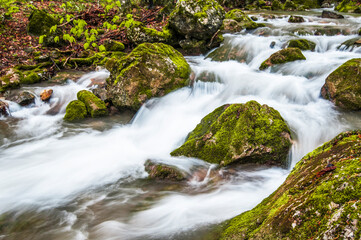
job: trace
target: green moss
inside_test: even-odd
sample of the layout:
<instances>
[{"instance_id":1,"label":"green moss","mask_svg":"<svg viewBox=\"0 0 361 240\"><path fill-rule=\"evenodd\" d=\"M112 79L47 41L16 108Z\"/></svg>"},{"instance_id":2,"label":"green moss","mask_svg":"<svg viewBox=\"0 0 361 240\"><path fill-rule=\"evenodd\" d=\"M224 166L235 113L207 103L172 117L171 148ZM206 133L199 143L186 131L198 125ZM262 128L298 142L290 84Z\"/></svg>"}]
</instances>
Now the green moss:
<instances>
[{"instance_id":1,"label":"green moss","mask_svg":"<svg viewBox=\"0 0 361 240\"><path fill-rule=\"evenodd\" d=\"M108 112L105 103L102 101L92 93L91 92L86 90L82 90L77 93L77 96L78 100L79 100L85 104L87 111L90 115L92 118L101 117L108 115Z\"/></svg>"},{"instance_id":2,"label":"green moss","mask_svg":"<svg viewBox=\"0 0 361 240\"><path fill-rule=\"evenodd\" d=\"M297 4L290 0L286 0L286 3L285 1L283 9L287 11L297 10L297 6L298 8Z\"/></svg>"},{"instance_id":3,"label":"green moss","mask_svg":"<svg viewBox=\"0 0 361 240\"><path fill-rule=\"evenodd\" d=\"M34 72L32 72L26 75L24 75L24 77L21 81L22 84L32 84L41 82L42 78L40 75Z\"/></svg>"},{"instance_id":4,"label":"green moss","mask_svg":"<svg viewBox=\"0 0 361 240\"><path fill-rule=\"evenodd\" d=\"M40 10L36 9L31 14L29 18L29 22L27 27L27 31L31 34L38 36L45 35L49 34L49 31L51 27L58 24L59 23L44 10Z\"/></svg>"},{"instance_id":5,"label":"green moss","mask_svg":"<svg viewBox=\"0 0 361 240\"><path fill-rule=\"evenodd\" d=\"M288 22L293 23L299 23L304 22L304 18L301 16L290 16L290 19L289 17Z\"/></svg>"},{"instance_id":6,"label":"green moss","mask_svg":"<svg viewBox=\"0 0 361 240\"><path fill-rule=\"evenodd\" d=\"M285 48L287 49L283 49L273 54L266 60L262 63L259 69L262 70L274 65L281 64L293 61L300 60L304 60L306 59L299 48Z\"/></svg>"},{"instance_id":7,"label":"green moss","mask_svg":"<svg viewBox=\"0 0 361 240\"><path fill-rule=\"evenodd\" d=\"M4 92L9 89L13 89L21 87L20 86L20 79L19 81L20 76L19 73L12 71L1 77L0 78L0 92Z\"/></svg>"},{"instance_id":8,"label":"green moss","mask_svg":"<svg viewBox=\"0 0 361 240\"><path fill-rule=\"evenodd\" d=\"M276 10L274 11L279 10L283 10L283 5L279 0L275 0L273 1L271 6L272 10Z\"/></svg>"},{"instance_id":9,"label":"green moss","mask_svg":"<svg viewBox=\"0 0 361 240\"><path fill-rule=\"evenodd\" d=\"M227 223L221 239L325 239L346 239L346 230L351 231L357 240L360 236L360 226L359 222L361 210L361 182L359 178L361 174L361 131L354 131L342 133L329 142L304 157L295 167L284 183L272 194L253 209L234 218ZM335 170L322 173L330 162L335 166Z\"/></svg>"},{"instance_id":10,"label":"green moss","mask_svg":"<svg viewBox=\"0 0 361 240\"><path fill-rule=\"evenodd\" d=\"M290 40L288 43L288 47L291 48L299 48L301 50L309 50L311 51L315 50L316 44L313 42L306 39L293 39L295 40Z\"/></svg>"},{"instance_id":11,"label":"green moss","mask_svg":"<svg viewBox=\"0 0 361 240\"><path fill-rule=\"evenodd\" d=\"M124 50L125 48L124 44L120 42L113 40L106 40L103 44L105 47L107 51L118 52L120 52Z\"/></svg>"},{"instance_id":12,"label":"green moss","mask_svg":"<svg viewBox=\"0 0 361 240\"><path fill-rule=\"evenodd\" d=\"M166 43L170 41L172 37L170 30L165 27L162 31L158 31L155 29L151 28L147 28L142 22L134 21L130 27L128 29L127 36L129 40L138 45L139 44L147 42L150 43L161 42Z\"/></svg>"},{"instance_id":13,"label":"green moss","mask_svg":"<svg viewBox=\"0 0 361 240\"><path fill-rule=\"evenodd\" d=\"M346 109L353 110L357 110L361 109L361 84L359 79L361 68L361 59L360 58L356 59L352 59L346 62L339 67L328 76L322 89L321 93L323 97L330 100L340 107Z\"/></svg>"},{"instance_id":14,"label":"green moss","mask_svg":"<svg viewBox=\"0 0 361 240\"><path fill-rule=\"evenodd\" d=\"M305 9L313 8L317 8L321 7L319 3L319 1L311 0L292 0L295 4L300 5L304 5L301 7L307 8ZM296 9L300 11L300 7L302 6L300 6Z\"/></svg>"},{"instance_id":15,"label":"green moss","mask_svg":"<svg viewBox=\"0 0 361 240\"><path fill-rule=\"evenodd\" d=\"M342 2L338 4L335 8L336 11L343 12L359 12L360 5L359 4L356 0L343 0Z\"/></svg>"},{"instance_id":16,"label":"green moss","mask_svg":"<svg viewBox=\"0 0 361 240\"><path fill-rule=\"evenodd\" d=\"M64 117L64 120L70 122L78 121L84 119L87 115L87 110L85 105L82 101L76 100L74 100L69 103L66 108L66 113Z\"/></svg>"},{"instance_id":17,"label":"green moss","mask_svg":"<svg viewBox=\"0 0 361 240\"><path fill-rule=\"evenodd\" d=\"M216 163L226 165L233 163L243 163L254 162L259 163L272 162L276 164L286 164L286 158L291 143L286 136L290 132L285 122L277 111L265 105L261 106L258 102L251 101L244 104L239 104L225 105L218 108L206 116L189 135L185 143L179 148L173 151L170 155L177 156L183 156L199 158L211 163Z\"/></svg>"}]
</instances>

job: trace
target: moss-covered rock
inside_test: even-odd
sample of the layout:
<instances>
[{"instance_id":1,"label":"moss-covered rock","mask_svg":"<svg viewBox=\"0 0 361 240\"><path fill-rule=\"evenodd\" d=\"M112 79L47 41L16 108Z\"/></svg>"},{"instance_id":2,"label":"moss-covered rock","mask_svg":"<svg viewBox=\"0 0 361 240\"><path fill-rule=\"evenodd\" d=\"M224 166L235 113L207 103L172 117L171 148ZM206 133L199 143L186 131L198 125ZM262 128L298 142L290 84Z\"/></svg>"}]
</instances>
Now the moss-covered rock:
<instances>
[{"instance_id":1,"label":"moss-covered rock","mask_svg":"<svg viewBox=\"0 0 361 240\"><path fill-rule=\"evenodd\" d=\"M300 4L301 5L305 8L303 9L315 8L319 8L320 6L320 2L321 2L323 1L311 0L293 0L291 1L297 5L299 5L297 8L298 12L300 9Z\"/></svg>"},{"instance_id":2,"label":"moss-covered rock","mask_svg":"<svg viewBox=\"0 0 361 240\"><path fill-rule=\"evenodd\" d=\"M343 19L344 17L343 15L339 14L336 13L331 11L323 10L321 16L323 18L339 19Z\"/></svg>"},{"instance_id":3,"label":"moss-covered rock","mask_svg":"<svg viewBox=\"0 0 361 240\"><path fill-rule=\"evenodd\" d=\"M301 16L293 16L293 15L289 17L288 22L291 23L300 23L305 22L304 18Z\"/></svg>"},{"instance_id":4,"label":"moss-covered rock","mask_svg":"<svg viewBox=\"0 0 361 240\"><path fill-rule=\"evenodd\" d=\"M145 164L145 170L149 175L147 177L151 179L162 180L181 181L186 179L187 175L187 173L181 170L176 167L161 163L158 163L151 160L147 160Z\"/></svg>"},{"instance_id":5,"label":"moss-covered rock","mask_svg":"<svg viewBox=\"0 0 361 240\"><path fill-rule=\"evenodd\" d=\"M306 39L293 39L295 40L290 40L288 43L288 47L291 48L299 48L301 50L308 50L313 51L315 50L316 44L313 42Z\"/></svg>"},{"instance_id":6,"label":"moss-covered rock","mask_svg":"<svg viewBox=\"0 0 361 240\"><path fill-rule=\"evenodd\" d=\"M85 105L82 101L76 100L74 100L69 103L66 108L66 113L64 117L64 120L70 122L78 121L83 119L86 118L87 114L87 110Z\"/></svg>"},{"instance_id":7,"label":"moss-covered rock","mask_svg":"<svg viewBox=\"0 0 361 240\"><path fill-rule=\"evenodd\" d=\"M188 39L192 38L200 40L210 40L217 31L221 26L224 18L225 13L223 8L219 4L219 3L213 0L180 0L177 4L175 9L171 14L169 20L169 28L182 37Z\"/></svg>"},{"instance_id":8,"label":"moss-covered rock","mask_svg":"<svg viewBox=\"0 0 361 240\"><path fill-rule=\"evenodd\" d=\"M284 183L272 194L253 209L234 218L227 223L221 239L233 240L240 239L360 239L361 235L361 183L360 179L361 173L361 131L343 133L307 155L299 161Z\"/></svg>"},{"instance_id":9,"label":"moss-covered rock","mask_svg":"<svg viewBox=\"0 0 361 240\"><path fill-rule=\"evenodd\" d=\"M36 36L39 36L46 35L43 40L43 44L47 46L58 46L64 44L64 41L63 41L61 36L62 34L61 30L57 28L55 32L50 33L50 28L55 25L58 25L58 21L48 14L45 10L41 10L35 9L35 11L34 9L29 17L29 21L27 26L27 30L29 34ZM59 36L59 41L57 42L53 39L57 36Z\"/></svg>"},{"instance_id":10,"label":"moss-covered rock","mask_svg":"<svg viewBox=\"0 0 361 240\"><path fill-rule=\"evenodd\" d=\"M77 96L78 100L79 100L85 104L87 111L90 115L93 118L100 117L108 115L108 111L104 102L102 101L91 92L86 90L82 90L77 93Z\"/></svg>"},{"instance_id":11,"label":"moss-covered rock","mask_svg":"<svg viewBox=\"0 0 361 240\"><path fill-rule=\"evenodd\" d=\"M133 43L137 45L145 42L150 43L160 42L165 43L169 42L171 40L172 36L171 32L166 28L163 29L163 31L158 31L155 29L151 28L147 28L142 22L134 21L133 21L132 25L128 28L127 29L127 38Z\"/></svg>"},{"instance_id":12,"label":"moss-covered rock","mask_svg":"<svg viewBox=\"0 0 361 240\"><path fill-rule=\"evenodd\" d=\"M332 101L335 105L348 110L361 110L361 58L357 59L352 59L343 64L330 74L326 79L325 83L321 89L321 93L324 98Z\"/></svg>"},{"instance_id":13,"label":"moss-covered rock","mask_svg":"<svg viewBox=\"0 0 361 240\"><path fill-rule=\"evenodd\" d=\"M275 11L279 10L283 10L283 3L282 5L281 1L277 0L275 0L272 2L271 9Z\"/></svg>"},{"instance_id":14,"label":"moss-covered rock","mask_svg":"<svg viewBox=\"0 0 361 240\"><path fill-rule=\"evenodd\" d=\"M361 12L360 3L356 0L343 0L342 2L338 4L335 8L336 11L342 12L355 13L359 13Z\"/></svg>"},{"instance_id":15,"label":"moss-covered rock","mask_svg":"<svg viewBox=\"0 0 361 240\"><path fill-rule=\"evenodd\" d=\"M9 69L5 74L4 76L0 77L0 92L4 92L9 89L12 89L20 87L20 74L16 71L13 69Z\"/></svg>"},{"instance_id":16,"label":"moss-covered rock","mask_svg":"<svg viewBox=\"0 0 361 240\"><path fill-rule=\"evenodd\" d=\"M290 0L286 0L284 4L283 10L284 9L286 11L293 11L297 10L298 6L296 3Z\"/></svg>"},{"instance_id":17,"label":"moss-covered rock","mask_svg":"<svg viewBox=\"0 0 361 240\"><path fill-rule=\"evenodd\" d=\"M25 76L21 79L21 83L24 84L32 84L41 82L42 78L38 73L34 72L32 72L32 71L28 73L24 75Z\"/></svg>"},{"instance_id":18,"label":"moss-covered rock","mask_svg":"<svg viewBox=\"0 0 361 240\"><path fill-rule=\"evenodd\" d=\"M244 29L250 30L255 29L259 27L263 27L266 25L262 24L259 24L255 22L239 9L234 9L226 13L225 18L222 25L221 29L223 33L229 33L238 32Z\"/></svg>"},{"instance_id":19,"label":"moss-covered rock","mask_svg":"<svg viewBox=\"0 0 361 240\"><path fill-rule=\"evenodd\" d=\"M338 45L338 49L348 50L352 51L355 47L360 47L361 45L361 38L359 37L355 37L357 38L354 38L347 40L344 42L339 46Z\"/></svg>"},{"instance_id":20,"label":"moss-covered rock","mask_svg":"<svg viewBox=\"0 0 361 240\"><path fill-rule=\"evenodd\" d=\"M104 41L103 44L106 49L106 51L109 51L114 52L112 51L118 52L123 51L125 48L124 44L118 41L113 40L109 39L108 39Z\"/></svg>"},{"instance_id":21,"label":"moss-covered rock","mask_svg":"<svg viewBox=\"0 0 361 240\"><path fill-rule=\"evenodd\" d=\"M188 79L191 71L190 67L182 55L172 47L168 45L160 43L145 43L139 45L128 55L118 60L109 60L106 66L110 72L110 76L107 88L109 99L119 110L130 109L136 112L144 102L153 97L160 97L174 90L188 85Z\"/></svg>"},{"instance_id":22,"label":"moss-covered rock","mask_svg":"<svg viewBox=\"0 0 361 240\"><path fill-rule=\"evenodd\" d=\"M259 69L262 70L272 66L289 62L299 60L306 60L305 56L304 56L299 48L285 48L287 49L283 49L273 54L266 60L262 63Z\"/></svg>"},{"instance_id":23,"label":"moss-covered rock","mask_svg":"<svg viewBox=\"0 0 361 240\"><path fill-rule=\"evenodd\" d=\"M291 147L290 134L290 130L278 111L266 105L261 105L255 101L250 101L244 104L234 104L221 106L205 117L201 121L196 127L188 136L185 143L180 147L171 153L172 156L179 156L196 157L211 163L226 165L237 163L256 163L285 165L290 145Z\"/></svg>"}]
</instances>

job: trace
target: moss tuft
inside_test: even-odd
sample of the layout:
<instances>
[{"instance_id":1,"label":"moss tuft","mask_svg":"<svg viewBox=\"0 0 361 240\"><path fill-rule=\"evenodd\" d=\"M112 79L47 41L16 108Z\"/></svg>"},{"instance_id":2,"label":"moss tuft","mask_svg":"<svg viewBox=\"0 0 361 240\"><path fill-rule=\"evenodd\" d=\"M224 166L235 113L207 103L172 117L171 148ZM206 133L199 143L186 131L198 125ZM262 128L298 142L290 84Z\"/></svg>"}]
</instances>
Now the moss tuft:
<instances>
[{"instance_id":1,"label":"moss tuft","mask_svg":"<svg viewBox=\"0 0 361 240\"><path fill-rule=\"evenodd\" d=\"M85 105L82 101L76 100L74 100L69 103L66 108L66 113L64 117L64 120L70 122L78 121L83 119L86 118L87 114L87 110Z\"/></svg>"},{"instance_id":2,"label":"moss tuft","mask_svg":"<svg viewBox=\"0 0 361 240\"><path fill-rule=\"evenodd\" d=\"M82 90L77 93L77 96L78 100L79 100L85 104L87 111L90 115L93 118L100 117L108 115L108 112L105 103L102 101L91 92L86 90Z\"/></svg>"},{"instance_id":3,"label":"moss tuft","mask_svg":"<svg viewBox=\"0 0 361 240\"><path fill-rule=\"evenodd\" d=\"M314 51L316 46L317 45L313 42L306 39L293 39L295 40L290 40L288 43L288 48L299 48L301 50L307 50Z\"/></svg>"}]
</instances>

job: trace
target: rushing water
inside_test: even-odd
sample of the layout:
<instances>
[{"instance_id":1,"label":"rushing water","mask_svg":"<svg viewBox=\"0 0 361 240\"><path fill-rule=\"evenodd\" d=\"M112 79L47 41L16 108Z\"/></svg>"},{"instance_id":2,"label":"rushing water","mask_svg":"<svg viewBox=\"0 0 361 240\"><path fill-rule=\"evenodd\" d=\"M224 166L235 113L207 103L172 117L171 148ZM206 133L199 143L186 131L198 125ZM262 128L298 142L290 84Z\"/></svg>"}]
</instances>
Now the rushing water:
<instances>
[{"instance_id":1,"label":"rushing water","mask_svg":"<svg viewBox=\"0 0 361 240\"><path fill-rule=\"evenodd\" d=\"M250 166L242 166L235 169L221 169L197 159L172 157L168 154L183 142L187 135L203 117L217 107L227 103L242 103L252 100L269 105L278 110L291 128L294 141L290 154L291 167L307 153L344 130L361 127L358 113L344 113L320 97L320 90L328 74L348 59L361 57L359 48L348 51L337 48L344 41L354 37L361 24L361 18L349 17L343 20L327 20L318 18L319 12L307 13L305 23L292 25L287 23L287 16L266 20L266 16L259 16L259 21L267 24L266 28L226 36L224 46L240 53L241 59L221 62L213 61L203 56L187 58L195 74L197 80L193 86L180 89L161 98L148 101L128 124L129 116L118 116L106 119L90 120L76 125L62 122L67 103L76 98L78 90L88 89L92 78L106 79L109 73L104 70L86 74L78 82L68 81L65 85L50 86L55 91L50 103L42 103L38 98L31 107L21 107L10 101L11 117L0 120L0 224L4 233L0 233L0 238L9 239L197 239L197 230L223 221L253 207L277 188L284 180L290 171L285 169ZM288 40L297 38L301 28L310 32L325 27L333 27L348 35L320 36L308 35L302 36L317 43L316 52L304 51L307 60L288 63L272 70L258 71L260 64L273 53L284 47ZM196 176L185 183L156 182L147 180L143 165L148 158L178 167ZM38 96L45 86L26 88ZM274 48L269 47L274 41Z\"/></svg>"}]
</instances>

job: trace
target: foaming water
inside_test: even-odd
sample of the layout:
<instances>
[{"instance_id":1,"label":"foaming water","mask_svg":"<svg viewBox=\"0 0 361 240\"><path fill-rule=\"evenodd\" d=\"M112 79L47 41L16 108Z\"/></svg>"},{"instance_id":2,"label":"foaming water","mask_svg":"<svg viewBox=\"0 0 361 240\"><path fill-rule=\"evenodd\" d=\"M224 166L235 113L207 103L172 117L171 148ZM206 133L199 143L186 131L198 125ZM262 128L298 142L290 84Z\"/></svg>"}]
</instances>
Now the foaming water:
<instances>
[{"instance_id":1,"label":"foaming water","mask_svg":"<svg viewBox=\"0 0 361 240\"><path fill-rule=\"evenodd\" d=\"M94 72L84 76L76 82L69 81L66 85L51 87L55 92L49 103L43 103L37 97L34 105L24 108L10 102L11 119L5 120L10 132L17 136L2 142L0 149L0 213L32 213L39 218L46 218L48 223L40 232L35 231L26 237L53 239L187 239L183 232L189 232L201 227L221 222L253 207L275 190L286 179L289 169L241 166L235 169L221 169L197 159L171 157L169 153L184 142L187 135L200 121L203 117L221 105L231 103L243 103L252 100L271 106L278 110L291 129L294 142L289 154L291 167L307 153L345 129L352 128L354 116L346 116L329 102L320 97L320 90L328 74L349 59L359 57L358 50L344 51L338 49L338 45L354 36L305 36L317 44L316 50L303 52L308 60L292 62L263 71L258 70L261 63L273 53L283 48L289 40L298 37L283 25L287 17L267 21L268 32L281 31L274 35L261 35L257 32L228 35L223 46L240 52L241 59L221 62L202 57L187 57L196 77L194 85L180 89L160 98L151 99L140 109L129 125L114 120L110 129L98 130L78 124L67 124L62 121L67 103L75 99L79 90L92 88L92 84L97 78L104 79L110 74L106 71ZM144 170L144 164L148 159L176 166L194 177L183 183L153 182L146 180L147 174ZM320 26L332 23L322 23L316 16L308 16L306 26L311 22ZM28 88L38 96L44 87ZM350 19L335 24L348 26ZM274 48L269 46L275 41ZM18 238L25 237L19 233Z\"/></svg>"}]
</instances>

